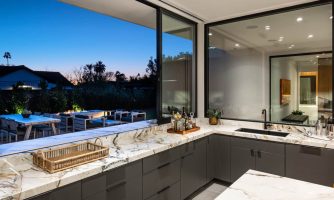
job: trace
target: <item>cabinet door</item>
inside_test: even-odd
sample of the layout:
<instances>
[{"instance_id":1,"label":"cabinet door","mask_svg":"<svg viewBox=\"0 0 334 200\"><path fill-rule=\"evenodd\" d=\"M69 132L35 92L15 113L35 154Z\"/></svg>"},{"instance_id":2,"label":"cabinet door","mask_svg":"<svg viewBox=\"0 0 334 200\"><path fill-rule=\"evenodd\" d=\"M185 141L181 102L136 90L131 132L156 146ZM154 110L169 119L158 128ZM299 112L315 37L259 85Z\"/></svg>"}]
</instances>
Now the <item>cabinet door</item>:
<instances>
[{"instance_id":1,"label":"cabinet door","mask_svg":"<svg viewBox=\"0 0 334 200\"><path fill-rule=\"evenodd\" d=\"M181 199L184 199L193 193L198 189L206 184L206 143L207 143L206 139L202 139L197 141L186 144L181 147L182 151L181 164ZM182 153L186 151L188 153Z\"/></svg>"},{"instance_id":2,"label":"cabinet door","mask_svg":"<svg viewBox=\"0 0 334 200\"><path fill-rule=\"evenodd\" d=\"M250 169L254 169L255 171L255 146L254 141L245 139L237 138L231 138L231 181L233 182L235 181L247 171Z\"/></svg>"},{"instance_id":3,"label":"cabinet door","mask_svg":"<svg viewBox=\"0 0 334 200\"><path fill-rule=\"evenodd\" d=\"M215 178L228 182L232 181L231 180L231 154L230 149L231 151L230 144L230 137L226 136L218 135L216 135L215 140L216 140L214 153L215 155L215 160L214 158L215 166Z\"/></svg>"},{"instance_id":4,"label":"cabinet door","mask_svg":"<svg viewBox=\"0 0 334 200\"><path fill-rule=\"evenodd\" d=\"M282 176L285 176L285 146L284 144L276 143L271 142L257 141L257 146L255 154L256 154L256 170Z\"/></svg>"},{"instance_id":5,"label":"cabinet door","mask_svg":"<svg viewBox=\"0 0 334 200\"><path fill-rule=\"evenodd\" d=\"M286 147L286 176L292 178L310 182L324 185L332 187L334 186L334 150L330 149L311 147L297 145L293 145L287 144Z\"/></svg>"}]
</instances>

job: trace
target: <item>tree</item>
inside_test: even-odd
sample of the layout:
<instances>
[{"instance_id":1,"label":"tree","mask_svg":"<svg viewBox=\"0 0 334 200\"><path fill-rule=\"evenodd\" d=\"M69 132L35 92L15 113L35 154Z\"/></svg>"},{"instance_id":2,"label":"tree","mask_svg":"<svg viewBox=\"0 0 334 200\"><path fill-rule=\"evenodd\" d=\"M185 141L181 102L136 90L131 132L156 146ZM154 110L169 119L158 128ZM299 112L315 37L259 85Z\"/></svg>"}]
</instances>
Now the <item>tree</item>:
<instances>
[{"instance_id":1,"label":"tree","mask_svg":"<svg viewBox=\"0 0 334 200\"><path fill-rule=\"evenodd\" d=\"M123 82L127 79L124 73L122 73L118 71L117 70L115 74L116 82Z\"/></svg>"},{"instance_id":2,"label":"tree","mask_svg":"<svg viewBox=\"0 0 334 200\"><path fill-rule=\"evenodd\" d=\"M153 59L153 57L150 57L150 59L147 65L146 72L148 75L148 77L154 80L156 79L158 70L157 65L157 59Z\"/></svg>"},{"instance_id":3,"label":"tree","mask_svg":"<svg viewBox=\"0 0 334 200\"><path fill-rule=\"evenodd\" d=\"M104 81L104 74L106 70L106 66L102 61L98 61L93 67L94 67L94 80L95 82L100 81Z\"/></svg>"},{"instance_id":4,"label":"tree","mask_svg":"<svg viewBox=\"0 0 334 200\"><path fill-rule=\"evenodd\" d=\"M11 55L10 52L5 52L3 57L7 60L7 66L9 66L9 59L11 59Z\"/></svg>"}]
</instances>

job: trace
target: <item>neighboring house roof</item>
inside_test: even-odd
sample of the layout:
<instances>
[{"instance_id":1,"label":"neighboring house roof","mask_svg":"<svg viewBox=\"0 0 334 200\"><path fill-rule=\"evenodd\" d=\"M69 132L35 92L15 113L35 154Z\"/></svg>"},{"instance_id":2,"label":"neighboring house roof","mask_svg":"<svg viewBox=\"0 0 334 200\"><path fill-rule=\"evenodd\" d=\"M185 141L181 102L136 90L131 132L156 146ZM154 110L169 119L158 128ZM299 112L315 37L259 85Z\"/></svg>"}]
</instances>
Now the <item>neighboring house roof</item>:
<instances>
[{"instance_id":1,"label":"neighboring house roof","mask_svg":"<svg viewBox=\"0 0 334 200\"><path fill-rule=\"evenodd\" d=\"M4 76L17 71L22 70L26 70L40 77L50 83L57 84L59 84L63 86L73 86L73 84L68 80L60 73L58 72L40 71L34 71L23 65L15 66L8 66L0 65L0 77Z\"/></svg>"},{"instance_id":2,"label":"neighboring house roof","mask_svg":"<svg viewBox=\"0 0 334 200\"><path fill-rule=\"evenodd\" d=\"M8 66L0 65L0 77L4 76L11 73L15 72L19 70L26 70L30 72L34 73L34 71L30 69L23 65L13 66Z\"/></svg>"},{"instance_id":3,"label":"neighboring house roof","mask_svg":"<svg viewBox=\"0 0 334 200\"><path fill-rule=\"evenodd\" d=\"M58 72L40 71L34 71L35 74L41 77L51 83L58 84L59 84L63 86L73 86L73 84L60 73Z\"/></svg>"}]
</instances>

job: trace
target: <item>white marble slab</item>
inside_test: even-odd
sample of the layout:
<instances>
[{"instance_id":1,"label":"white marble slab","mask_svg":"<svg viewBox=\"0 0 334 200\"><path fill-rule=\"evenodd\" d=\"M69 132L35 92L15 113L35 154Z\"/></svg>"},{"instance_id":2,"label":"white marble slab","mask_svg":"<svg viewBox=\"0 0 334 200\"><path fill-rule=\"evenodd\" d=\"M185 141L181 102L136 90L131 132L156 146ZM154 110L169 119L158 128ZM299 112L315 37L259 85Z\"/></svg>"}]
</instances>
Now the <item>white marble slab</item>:
<instances>
[{"instance_id":1,"label":"white marble slab","mask_svg":"<svg viewBox=\"0 0 334 200\"><path fill-rule=\"evenodd\" d=\"M250 170L247 172L235 182L227 189L214 200L334 200L334 188L324 186L306 182L288 178L265 173L252 170Z\"/></svg>"},{"instance_id":2,"label":"white marble slab","mask_svg":"<svg viewBox=\"0 0 334 200\"><path fill-rule=\"evenodd\" d=\"M334 149L334 141L325 141L309 138L303 135L304 128L286 127L275 127L276 130L291 131L290 135L284 138L280 137L238 132L234 131L241 127L261 128L261 124L254 123L236 124L232 124L226 123L222 125L213 126L207 125L207 118L203 121L198 119L198 123L201 127L201 130L186 135L172 134L165 132L169 125L157 126L147 122L141 122L80 132L52 137L21 142L20 145L10 144L11 149L2 148L4 145L0 145L0 152L8 153L17 151L20 149L29 149L43 146L49 148L56 145L62 145L70 143L75 143L79 141L93 141L97 137L101 138L104 145L110 147L110 156L105 159L53 174L46 173L32 164L32 156L28 153L22 153L4 157L14 168L15 173L9 170L2 170L0 165L0 199L22 199L36 195L83 179L128 163L160 152L186 143L215 133L271 141L296 144L300 144Z\"/></svg>"}]
</instances>

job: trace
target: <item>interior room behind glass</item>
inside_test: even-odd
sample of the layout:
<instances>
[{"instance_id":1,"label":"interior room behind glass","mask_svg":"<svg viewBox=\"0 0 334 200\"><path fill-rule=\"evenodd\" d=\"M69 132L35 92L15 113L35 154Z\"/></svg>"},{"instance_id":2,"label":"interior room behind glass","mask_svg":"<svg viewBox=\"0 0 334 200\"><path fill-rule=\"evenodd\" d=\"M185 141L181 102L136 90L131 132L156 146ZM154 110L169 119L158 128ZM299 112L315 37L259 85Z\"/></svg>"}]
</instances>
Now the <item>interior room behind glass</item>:
<instances>
[{"instance_id":1,"label":"interior room behind glass","mask_svg":"<svg viewBox=\"0 0 334 200\"><path fill-rule=\"evenodd\" d=\"M243 20L222 22L208 27L207 66L208 71L207 76L207 108L223 110L223 118L228 118L250 120L264 120L261 110L266 109L269 114L269 118L274 122L306 124L314 124L322 115L326 118L332 115L332 3L319 5L295 10L285 11L281 13L254 17Z\"/></svg>"}]
</instances>

